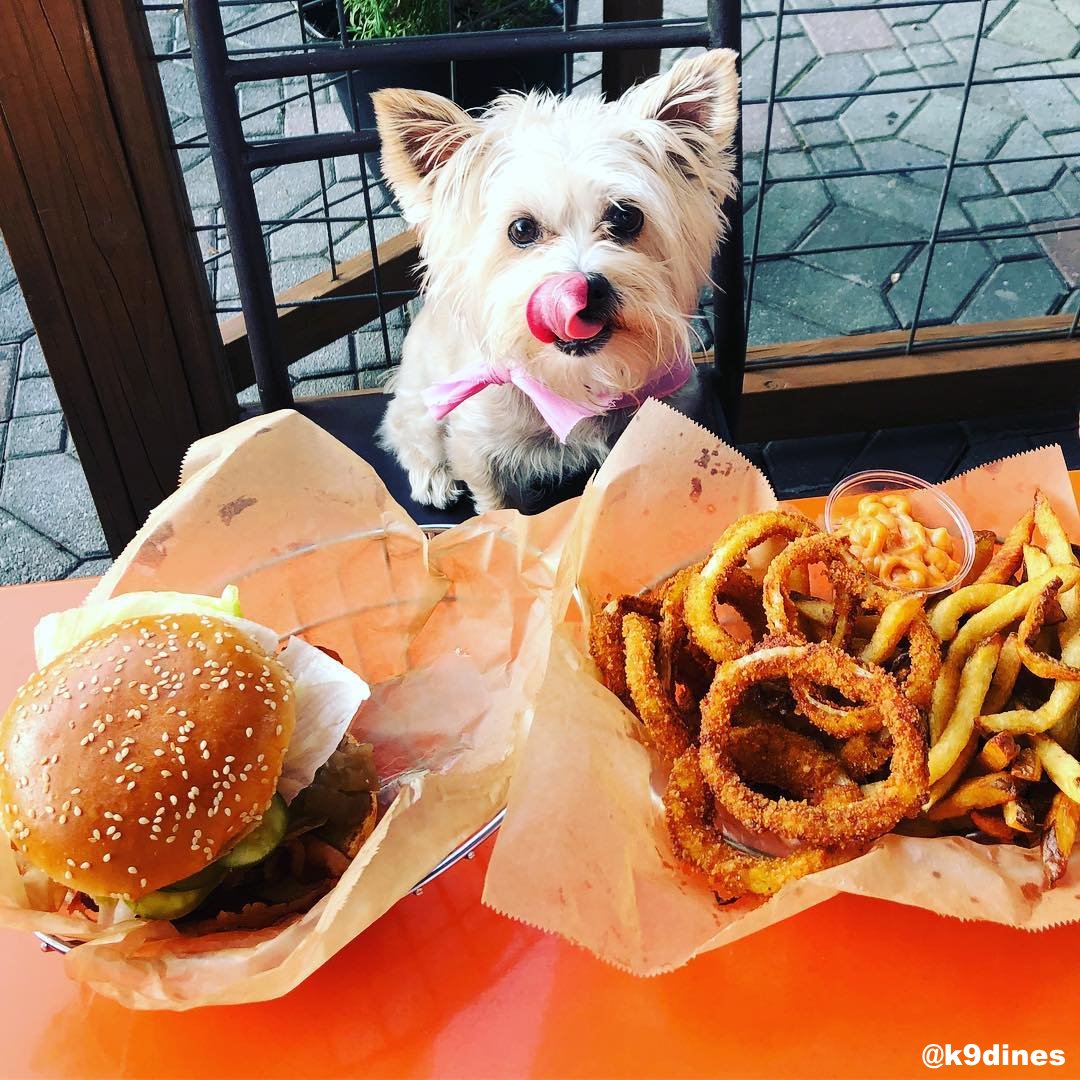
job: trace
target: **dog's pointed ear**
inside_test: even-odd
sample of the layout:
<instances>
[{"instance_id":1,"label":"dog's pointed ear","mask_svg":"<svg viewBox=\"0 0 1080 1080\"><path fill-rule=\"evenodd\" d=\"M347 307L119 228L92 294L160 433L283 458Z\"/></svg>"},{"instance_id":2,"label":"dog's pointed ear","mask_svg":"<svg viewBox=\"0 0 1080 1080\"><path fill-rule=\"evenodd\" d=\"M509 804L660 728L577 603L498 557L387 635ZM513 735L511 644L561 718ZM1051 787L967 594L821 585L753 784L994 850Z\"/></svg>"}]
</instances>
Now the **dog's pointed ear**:
<instances>
[{"instance_id":1,"label":"dog's pointed ear","mask_svg":"<svg viewBox=\"0 0 1080 1080\"><path fill-rule=\"evenodd\" d=\"M405 89L385 89L373 93L372 98L382 148L381 155L383 171L408 218L422 220L430 200L430 186L426 181L454 155L469 138L479 130L478 122L451 101L438 95L422 91Z\"/></svg>"},{"instance_id":2,"label":"dog's pointed ear","mask_svg":"<svg viewBox=\"0 0 1080 1080\"><path fill-rule=\"evenodd\" d=\"M676 126L686 126L699 129L714 137L725 149L729 146L733 138L738 118L739 102L739 78L736 68L737 55L733 50L716 49L677 62L665 73L654 77L631 89L624 98L640 115Z\"/></svg>"}]
</instances>

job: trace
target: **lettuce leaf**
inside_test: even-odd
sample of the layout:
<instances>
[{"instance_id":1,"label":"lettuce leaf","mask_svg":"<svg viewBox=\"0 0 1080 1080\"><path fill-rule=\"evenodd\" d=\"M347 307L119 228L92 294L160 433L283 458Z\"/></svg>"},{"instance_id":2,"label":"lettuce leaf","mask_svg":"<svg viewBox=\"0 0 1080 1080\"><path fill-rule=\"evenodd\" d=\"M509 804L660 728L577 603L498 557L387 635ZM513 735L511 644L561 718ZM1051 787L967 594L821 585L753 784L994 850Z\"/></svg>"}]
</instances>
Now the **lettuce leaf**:
<instances>
[{"instance_id":1,"label":"lettuce leaf","mask_svg":"<svg viewBox=\"0 0 1080 1080\"><path fill-rule=\"evenodd\" d=\"M278 784L278 793L290 804L298 793L312 783L316 773L332 756L360 706L370 695L369 687L363 679L337 661L301 639L293 637L276 659L290 672L295 682L296 724Z\"/></svg>"},{"instance_id":2,"label":"lettuce leaf","mask_svg":"<svg viewBox=\"0 0 1080 1080\"><path fill-rule=\"evenodd\" d=\"M227 586L220 598L174 592L138 592L118 595L99 603L89 604L45 616L36 626L34 636L36 660L39 667L43 667L104 627L132 618L155 615L184 614L206 614L233 621L242 621L238 589L234 586Z\"/></svg>"}]
</instances>

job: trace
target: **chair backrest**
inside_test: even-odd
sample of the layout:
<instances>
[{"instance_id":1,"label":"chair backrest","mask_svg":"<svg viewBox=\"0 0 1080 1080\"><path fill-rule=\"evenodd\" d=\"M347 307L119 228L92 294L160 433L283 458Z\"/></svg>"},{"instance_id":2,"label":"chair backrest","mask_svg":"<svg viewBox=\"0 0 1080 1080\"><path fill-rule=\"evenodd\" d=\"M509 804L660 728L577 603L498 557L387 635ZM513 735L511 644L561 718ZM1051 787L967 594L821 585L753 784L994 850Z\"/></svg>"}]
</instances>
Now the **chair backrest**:
<instances>
[{"instance_id":1,"label":"chair backrest","mask_svg":"<svg viewBox=\"0 0 1080 1080\"><path fill-rule=\"evenodd\" d=\"M260 401L264 410L290 407L294 402L288 374L289 357L279 327L279 299L275 296L252 173L268 167L358 154L366 200L369 170L364 157L379 149L378 133L372 128L251 141L244 133L237 90L240 84L330 74L347 78L352 101L362 72L425 63L563 56L567 73L574 54L699 47L740 49L741 20L739 0L709 0L705 17L668 20L640 19L586 26L570 23L577 1L565 5L561 27L459 32L433 36L362 41L311 41L270 54L257 50L230 53L218 0L189 0L185 6L191 50ZM714 257L712 319L716 393L729 427L734 428L742 387L745 346L741 202L737 193L725 210L731 232ZM390 296L387 281L400 280L402 271L380 264L380 254L371 231L371 294L347 293L362 323L402 304L402 295ZM306 300L288 297L293 317ZM336 0L337 15L344 27L343 0ZM741 153L737 153L737 175L741 175Z\"/></svg>"}]
</instances>

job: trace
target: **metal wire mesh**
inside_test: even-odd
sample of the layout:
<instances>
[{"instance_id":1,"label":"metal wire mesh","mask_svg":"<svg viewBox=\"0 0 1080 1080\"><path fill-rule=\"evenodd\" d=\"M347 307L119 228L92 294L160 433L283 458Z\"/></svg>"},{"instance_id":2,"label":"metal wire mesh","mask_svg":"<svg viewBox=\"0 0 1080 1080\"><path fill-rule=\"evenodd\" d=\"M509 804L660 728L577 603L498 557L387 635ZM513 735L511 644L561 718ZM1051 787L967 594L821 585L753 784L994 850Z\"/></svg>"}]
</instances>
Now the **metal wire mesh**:
<instances>
[{"instance_id":1,"label":"metal wire mesh","mask_svg":"<svg viewBox=\"0 0 1080 1080\"><path fill-rule=\"evenodd\" d=\"M838 357L898 357L932 347L1028 340L1077 334L1080 315L1076 285L1080 261L1080 36L1058 20L1026 26L1028 0L895 0L814 4L792 0L744 0L745 312L752 347L749 365L811 363ZM381 288L378 248L404 228L369 151L312 161L271 164L254 172L260 222L279 307L373 301L377 319L290 366L290 383L300 395L379 385L397 361L409 320L411 291ZM223 320L239 313L236 286L190 70L191 55L179 3L143 3L150 22L209 278ZM329 75L303 74L237 86L244 136L274 155L283 137L349 132L348 107L365 93L351 70ZM252 3L220 0L229 58L243 61L340 49L346 41L344 0ZM373 257L375 289L345 298L280 296L317 272L336 275L364 252ZM579 52L564 59L557 88L570 92L596 89L600 57ZM703 27L705 5L667 2L662 20L632 25L672 33ZM558 26L595 26L602 17L598 2L552 9ZM330 5L339 27L335 37L310 25ZM711 342L708 296L696 324L702 341ZM469 30L448 0L446 26ZM853 349L837 338L873 334ZM664 50L664 64L686 50L682 46ZM456 63L451 70L451 91L460 90ZM510 2L495 17L514 13Z\"/></svg>"}]
</instances>

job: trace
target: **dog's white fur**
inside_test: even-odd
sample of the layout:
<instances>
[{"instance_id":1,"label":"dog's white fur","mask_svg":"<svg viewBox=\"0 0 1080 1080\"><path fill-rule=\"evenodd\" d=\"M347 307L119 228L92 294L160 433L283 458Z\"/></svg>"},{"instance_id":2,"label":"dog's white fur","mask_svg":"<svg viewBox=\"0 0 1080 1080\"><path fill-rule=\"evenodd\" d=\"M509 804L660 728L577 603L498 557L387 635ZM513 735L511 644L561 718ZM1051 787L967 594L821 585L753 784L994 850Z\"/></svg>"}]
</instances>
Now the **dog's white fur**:
<instances>
[{"instance_id":1,"label":"dog's white fur","mask_svg":"<svg viewBox=\"0 0 1080 1080\"><path fill-rule=\"evenodd\" d=\"M613 103L589 96L562 99L543 93L501 96L477 119L440 96L398 88L373 95L386 176L421 241L424 304L408 334L381 436L408 473L414 501L438 507L449 505L467 484L478 511L506 505L507 493L600 464L626 416L617 414L582 420L562 446L529 400L513 386L487 387L439 422L428 415L422 391L474 362L517 365L566 398L582 403L642 387L690 344L690 323L717 242L726 225L720 208L735 186L731 149L738 113L738 82L733 51L717 49L677 63L666 73L642 83ZM604 274L621 297L609 342L592 356L572 356L531 336L525 317L527 299L543 279L569 270ZM616 243L601 220L613 203L637 206L644 214L644 227L634 242ZM507 226L522 215L534 218L543 228L541 241L523 250L510 243Z\"/></svg>"}]
</instances>

